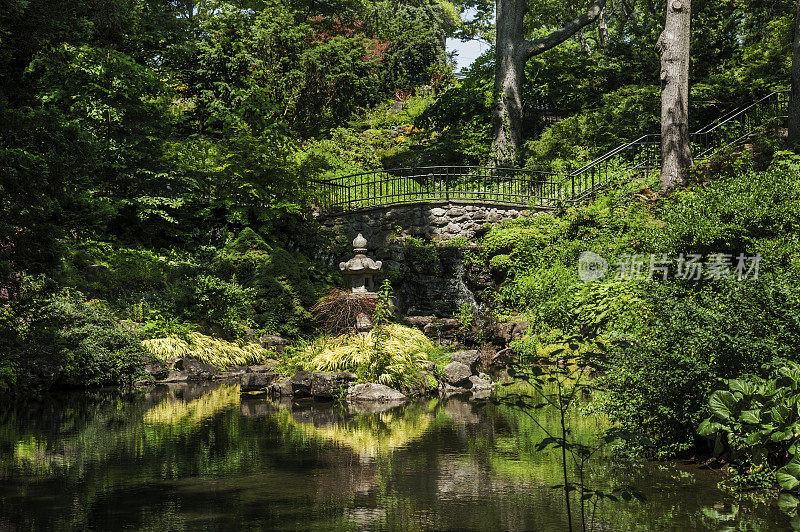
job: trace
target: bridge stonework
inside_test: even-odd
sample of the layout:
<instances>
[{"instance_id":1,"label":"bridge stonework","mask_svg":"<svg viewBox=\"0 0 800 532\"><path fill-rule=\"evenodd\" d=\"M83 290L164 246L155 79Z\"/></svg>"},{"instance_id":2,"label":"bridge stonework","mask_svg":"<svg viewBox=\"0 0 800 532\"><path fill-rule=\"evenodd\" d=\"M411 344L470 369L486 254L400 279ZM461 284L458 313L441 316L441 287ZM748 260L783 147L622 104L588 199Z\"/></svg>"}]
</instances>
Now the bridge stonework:
<instances>
[{"instance_id":1,"label":"bridge stonework","mask_svg":"<svg viewBox=\"0 0 800 532\"><path fill-rule=\"evenodd\" d=\"M392 242L395 237L406 237L410 236L442 242L461 237L471 240L487 230L487 225L519 217L528 214L528 210L500 204L444 202L405 204L377 207L348 212L322 214L319 219L323 226L329 229L342 231L350 240L360 233L367 239L369 253L377 259L396 263L397 258L392 256Z\"/></svg>"}]
</instances>

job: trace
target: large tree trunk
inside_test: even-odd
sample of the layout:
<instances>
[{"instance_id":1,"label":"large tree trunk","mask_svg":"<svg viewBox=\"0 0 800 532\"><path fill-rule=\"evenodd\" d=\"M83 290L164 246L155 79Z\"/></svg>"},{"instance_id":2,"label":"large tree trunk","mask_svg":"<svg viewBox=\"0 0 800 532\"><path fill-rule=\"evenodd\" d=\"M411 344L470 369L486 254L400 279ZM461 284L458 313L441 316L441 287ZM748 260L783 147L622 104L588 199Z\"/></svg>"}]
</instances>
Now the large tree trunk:
<instances>
[{"instance_id":1,"label":"large tree trunk","mask_svg":"<svg viewBox=\"0 0 800 532\"><path fill-rule=\"evenodd\" d=\"M525 60L522 54L525 42L523 21L527 8L527 0L496 0L496 39L495 84L494 132L492 148L492 157L495 165L513 165L517 153L522 141L523 111L522 89L524 81Z\"/></svg>"},{"instance_id":2,"label":"large tree trunk","mask_svg":"<svg viewBox=\"0 0 800 532\"><path fill-rule=\"evenodd\" d=\"M655 48L661 59L661 143L662 161L660 179L663 190L671 190L677 184L686 182L692 161L688 119L691 0L668 0L665 27Z\"/></svg>"},{"instance_id":3,"label":"large tree trunk","mask_svg":"<svg viewBox=\"0 0 800 532\"><path fill-rule=\"evenodd\" d=\"M542 38L532 41L525 40L524 30L524 18L527 11L527 0L496 0L496 36L494 130L492 149L492 157L494 165L514 164L522 142L523 116L523 101L522 94L525 64L530 57L545 52L570 38L584 27L596 20L604 8L607 0L596 0L587 12L571 21L561 28Z\"/></svg>"},{"instance_id":4,"label":"large tree trunk","mask_svg":"<svg viewBox=\"0 0 800 532\"><path fill-rule=\"evenodd\" d=\"M788 136L790 144L795 145L800 143L800 0L797 0L797 12L795 24L794 46L791 70L791 96L788 115L789 115Z\"/></svg>"}]
</instances>

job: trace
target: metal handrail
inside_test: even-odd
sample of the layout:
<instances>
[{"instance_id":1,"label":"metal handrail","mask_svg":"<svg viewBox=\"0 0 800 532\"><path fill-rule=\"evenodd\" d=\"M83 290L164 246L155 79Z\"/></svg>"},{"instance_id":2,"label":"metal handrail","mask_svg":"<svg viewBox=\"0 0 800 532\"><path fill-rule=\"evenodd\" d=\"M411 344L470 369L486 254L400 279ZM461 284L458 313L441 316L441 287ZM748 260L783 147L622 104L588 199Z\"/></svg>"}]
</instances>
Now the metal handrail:
<instances>
[{"instance_id":1,"label":"metal handrail","mask_svg":"<svg viewBox=\"0 0 800 532\"><path fill-rule=\"evenodd\" d=\"M565 174L522 168L479 166L426 166L368 171L311 181L319 187L321 207L351 210L380 206L437 201L460 201L507 204L548 209L563 201L574 203L591 196L617 176L627 173L648 172L660 166L660 134L645 134L632 141L619 145L578 169ZM737 143L753 134L754 130L775 118L785 118L786 114L779 111L788 104L787 91L775 91L750 104L732 110L690 134L691 143L696 145L695 161L705 160L713 153L724 147Z\"/></svg>"}]
</instances>

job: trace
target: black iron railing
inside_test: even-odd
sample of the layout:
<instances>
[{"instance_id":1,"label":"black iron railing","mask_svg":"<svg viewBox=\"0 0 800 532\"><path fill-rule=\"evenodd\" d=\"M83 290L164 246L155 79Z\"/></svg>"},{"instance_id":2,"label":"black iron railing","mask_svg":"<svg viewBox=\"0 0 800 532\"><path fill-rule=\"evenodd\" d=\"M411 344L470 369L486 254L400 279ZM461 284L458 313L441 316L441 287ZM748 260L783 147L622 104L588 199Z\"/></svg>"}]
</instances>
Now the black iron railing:
<instances>
[{"instance_id":1,"label":"black iron railing","mask_svg":"<svg viewBox=\"0 0 800 532\"><path fill-rule=\"evenodd\" d=\"M550 210L560 202L579 202L620 176L637 177L659 169L661 158L660 134L647 134L613 149L584 166L567 174L523 169L473 166L436 166L373 171L314 181L318 190L318 203L321 208L347 211L379 206L415 203L450 201L499 204ZM734 110L690 135L695 163L705 160L722 148L742 142L759 129L773 124L781 128L788 114L789 91L777 91L753 103Z\"/></svg>"},{"instance_id":2,"label":"black iron railing","mask_svg":"<svg viewBox=\"0 0 800 532\"><path fill-rule=\"evenodd\" d=\"M552 208L562 185L556 173L510 168L469 166L430 166L428 167L402 168L359 173L315 182L319 191L319 201L322 207L352 210L377 206L426 202L455 201L526 206L530 204L540 208Z\"/></svg>"}]
</instances>

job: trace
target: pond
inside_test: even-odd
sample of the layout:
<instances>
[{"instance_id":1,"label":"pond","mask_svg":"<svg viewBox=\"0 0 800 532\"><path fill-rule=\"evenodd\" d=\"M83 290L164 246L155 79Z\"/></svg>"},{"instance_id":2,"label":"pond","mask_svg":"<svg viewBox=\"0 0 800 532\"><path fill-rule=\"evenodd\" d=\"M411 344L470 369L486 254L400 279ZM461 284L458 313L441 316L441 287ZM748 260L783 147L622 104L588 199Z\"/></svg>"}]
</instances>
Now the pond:
<instances>
[{"instance_id":1,"label":"pond","mask_svg":"<svg viewBox=\"0 0 800 532\"><path fill-rule=\"evenodd\" d=\"M274 403L265 398L240 397L238 386L182 384L137 392L106 390L55 396L0 410L0 530L86 529L203 530L244 528L290 530L565 530L567 517L561 491L551 487L559 483L559 463L553 451L535 451L535 443L543 437L530 418L498 405L478 409L474 402L458 399L421 401L383 411L377 408L315 403ZM722 474L683 464L621 464L602 458L591 465L586 484L609 490L622 483L639 487L647 499L643 502L605 502L596 507L594 530L771 530L787 528L789 521L772 502L740 502L715 487ZM587 437L598 431L600 422L589 418L572 418L577 434ZM556 421L546 410L537 420L546 427Z\"/></svg>"}]
</instances>

